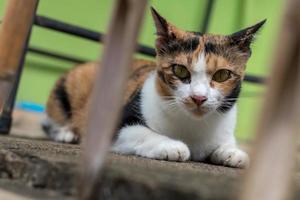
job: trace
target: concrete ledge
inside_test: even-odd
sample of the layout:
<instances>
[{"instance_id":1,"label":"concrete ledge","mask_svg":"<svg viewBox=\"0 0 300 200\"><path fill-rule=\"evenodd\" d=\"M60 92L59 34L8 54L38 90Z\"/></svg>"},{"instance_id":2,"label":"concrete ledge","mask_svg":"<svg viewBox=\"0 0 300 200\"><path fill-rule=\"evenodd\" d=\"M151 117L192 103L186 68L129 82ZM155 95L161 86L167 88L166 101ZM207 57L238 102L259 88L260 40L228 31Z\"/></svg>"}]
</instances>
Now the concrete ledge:
<instances>
[{"instance_id":1,"label":"concrete ledge","mask_svg":"<svg viewBox=\"0 0 300 200\"><path fill-rule=\"evenodd\" d=\"M123 156L110 154L103 174L103 178L101 184L99 182L99 199L144 200L162 199L167 200L185 199L218 200L222 199L227 200L236 199L239 189L241 175L244 174L242 170L194 162L182 163L152 160L133 156ZM33 140L4 136L0 136L0 187L11 193L26 196L31 199L76 199L78 184L77 180L78 170L77 164L80 159L80 147L76 145L60 144L43 140Z\"/></svg>"},{"instance_id":2,"label":"concrete ledge","mask_svg":"<svg viewBox=\"0 0 300 200\"><path fill-rule=\"evenodd\" d=\"M99 194L106 199L175 199L183 199L216 199L228 197L228 199L232 199L231 191L235 180L241 172L240 170L211 165L200 163L179 163L146 159L133 156L123 156L111 154L108 159L103 175L102 187L99 187ZM55 193L60 196L69 197L76 195L77 166L77 162L80 158L80 147L76 145L60 144L48 141L40 140L32 140L5 136L1 136L0 139L0 178L0 187L5 185L10 187L3 187L16 193L15 186L19 184L25 184L22 194L27 193L33 199L36 190L40 196L41 189L46 196Z\"/></svg>"}]
</instances>

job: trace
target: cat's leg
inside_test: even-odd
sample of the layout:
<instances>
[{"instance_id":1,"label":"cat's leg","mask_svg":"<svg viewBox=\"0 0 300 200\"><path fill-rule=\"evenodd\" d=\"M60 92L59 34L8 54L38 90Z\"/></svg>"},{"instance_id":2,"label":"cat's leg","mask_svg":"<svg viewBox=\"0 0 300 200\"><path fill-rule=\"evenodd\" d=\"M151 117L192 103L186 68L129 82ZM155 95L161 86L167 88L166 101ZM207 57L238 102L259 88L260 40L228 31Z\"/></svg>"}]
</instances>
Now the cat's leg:
<instances>
[{"instance_id":1,"label":"cat's leg","mask_svg":"<svg viewBox=\"0 0 300 200\"><path fill-rule=\"evenodd\" d=\"M237 111L235 104L234 107L226 113L222 115L222 118L218 121L219 129L216 129L215 136L212 141L213 141L214 147L210 151L210 156L209 158L212 163L226 166L240 168L246 168L249 164L249 158L246 152L243 151L237 147L236 142L234 135L236 125L236 121Z\"/></svg>"},{"instance_id":2,"label":"cat's leg","mask_svg":"<svg viewBox=\"0 0 300 200\"><path fill-rule=\"evenodd\" d=\"M42 125L43 128L48 137L57 142L68 143L77 143L79 142L79 138L78 135L74 133L69 125L67 124L63 126L60 125L52 120L51 118L47 117L47 118L43 120Z\"/></svg>"},{"instance_id":3,"label":"cat's leg","mask_svg":"<svg viewBox=\"0 0 300 200\"><path fill-rule=\"evenodd\" d=\"M237 147L233 144L228 144L224 145L220 145L211 155L210 159L212 163L222 165L231 167L244 168L248 167L249 163L249 158L247 154L248 153L246 153Z\"/></svg>"},{"instance_id":4,"label":"cat's leg","mask_svg":"<svg viewBox=\"0 0 300 200\"><path fill-rule=\"evenodd\" d=\"M113 144L112 151L117 153L124 154L133 154L149 158L162 160L179 161L187 161L190 157L190 151L187 146L187 145L180 141L171 139L165 136L159 134L144 126L138 125L133 125L135 126L130 126L122 128L119 133L118 137L115 143Z\"/></svg>"}]
</instances>

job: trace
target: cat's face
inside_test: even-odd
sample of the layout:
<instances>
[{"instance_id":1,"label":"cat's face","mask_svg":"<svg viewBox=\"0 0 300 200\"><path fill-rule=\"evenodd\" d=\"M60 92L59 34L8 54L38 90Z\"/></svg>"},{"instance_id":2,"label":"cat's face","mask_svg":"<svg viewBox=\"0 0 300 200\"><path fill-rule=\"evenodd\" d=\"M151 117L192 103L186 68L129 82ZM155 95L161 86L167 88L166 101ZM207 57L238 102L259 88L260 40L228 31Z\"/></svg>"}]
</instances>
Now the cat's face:
<instances>
[{"instance_id":1,"label":"cat's face","mask_svg":"<svg viewBox=\"0 0 300 200\"><path fill-rule=\"evenodd\" d=\"M251 54L250 45L255 34L265 21L263 21L253 26L233 34L227 36L223 35L202 34L180 30L168 22L163 18L152 8L152 13L155 23L157 31L156 47L157 57L157 77L156 86L161 97L172 105L175 104L194 116L202 116L212 111L225 112L229 110L235 103L239 95L242 81L244 77L246 63Z\"/></svg>"}]
</instances>

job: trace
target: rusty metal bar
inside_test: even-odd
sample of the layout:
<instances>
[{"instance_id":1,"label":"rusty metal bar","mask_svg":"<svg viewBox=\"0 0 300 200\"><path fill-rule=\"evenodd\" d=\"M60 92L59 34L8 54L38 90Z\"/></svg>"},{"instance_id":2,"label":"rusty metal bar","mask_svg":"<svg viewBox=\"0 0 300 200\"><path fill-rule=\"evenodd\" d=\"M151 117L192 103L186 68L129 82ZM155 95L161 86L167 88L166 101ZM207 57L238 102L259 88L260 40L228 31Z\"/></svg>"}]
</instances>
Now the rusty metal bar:
<instances>
[{"instance_id":1,"label":"rusty metal bar","mask_svg":"<svg viewBox=\"0 0 300 200\"><path fill-rule=\"evenodd\" d=\"M34 54L51 58L61 60L66 62L77 63L84 63L89 61L87 59L79 58L74 56L61 53L56 52L49 50L44 49L42 48L31 46L27 49L30 53Z\"/></svg>"},{"instance_id":2,"label":"rusty metal bar","mask_svg":"<svg viewBox=\"0 0 300 200\"><path fill-rule=\"evenodd\" d=\"M136 47L136 43L137 37L144 14L147 0L117 0L114 9L109 31L107 36L103 55L101 68L99 67L98 77L95 84L90 109L89 118L87 126L88 133L83 145L84 149L83 158L83 168L82 172L83 178L81 190L81 199L97 199L99 188L98 182L101 174L101 170L108 150L110 146L112 136L115 131L121 109L121 107L128 70L133 58L133 54Z\"/></svg>"},{"instance_id":3,"label":"rusty metal bar","mask_svg":"<svg viewBox=\"0 0 300 200\"><path fill-rule=\"evenodd\" d=\"M277 48L273 61L271 77L268 81L269 85L261 117L260 124L258 128L258 133L253 150L252 164L247 174L244 186L240 198L242 200L277 200L288 199L291 194L292 183L296 158L297 137L299 133L300 111L300 17L299 13L300 1L296 0L288 0L281 28L281 32L278 39Z\"/></svg>"},{"instance_id":4,"label":"rusty metal bar","mask_svg":"<svg viewBox=\"0 0 300 200\"><path fill-rule=\"evenodd\" d=\"M36 16L35 21L35 25L57 31L83 38L96 42L103 41L105 37L105 34L91 30L75 25L68 23L59 21L48 17L42 16ZM155 49L145 45L139 44L138 43L136 50L139 53L154 57L156 54Z\"/></svg>"},{"instance_id":5,"label":"rusty metal bar","mask_svg":"<svg viewBox=\"0 0 300 200\"><path fill-rule=\"evenodd\" d=\"M5 12L1 26L0 33L0 133L8 133L10 128L11 120L11 112L20 76L22 71L25 54L35 14L36 9L38 4L38 0L28 0L24 1L16 0L8 0L6 6Z\"/></svg>"},{"instance_id":6,"label":"rusty metal bar","mask_svg":"<svg viewBox=\"0 0 300 200\"><path fill-rule=\"evenodd\" d=\"M206 33L208 30L210 21L212 14L213 9L215 2L215 0L207 0L207 3L205 11L203 20L201 24L201 30L200 28L201 32L200 30L201 33Z\"/></svg>"},{"instance_id":7,"label":"rusty metal bar","mask_svg":"<svg viewBox=\"0 0 300 200\"><path fill-rule=\"evenodd\" d=\"M259 84L263 84L265 83L267 78L262 76L253 75L249 74L246 74L244 78L244 81L250 83Z\"/></svg>"}]
</instances>

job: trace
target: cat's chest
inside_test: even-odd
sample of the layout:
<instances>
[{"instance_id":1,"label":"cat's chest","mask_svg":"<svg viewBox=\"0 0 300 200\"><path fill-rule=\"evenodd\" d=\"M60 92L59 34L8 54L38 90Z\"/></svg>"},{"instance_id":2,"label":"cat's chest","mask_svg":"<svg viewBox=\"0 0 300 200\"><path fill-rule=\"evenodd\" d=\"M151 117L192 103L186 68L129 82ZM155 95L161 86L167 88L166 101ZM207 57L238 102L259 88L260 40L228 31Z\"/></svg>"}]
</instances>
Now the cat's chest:
<instances>
[{"instance_id":1,"label":"cat's chest","mask_svg":"<svg viewBox=\"0 0 300 200\"><path fill-rule=\"evenodd\" d=\"M156 132L160 134L165 135L171 138L183 141L188 144L192 146L194 145L198 145L202 143L206 143L210 140L217 130L217 126L213 124L215 122L210 122L192 121L184 117L179 113L174 110L174 112L170 113L165 112L164 110L158 107L153 107L150 105L143 109L143 113L147 126Z\"/></svg>"},{"instance_id":2,"label":"cat's chest","mask_svg":"<svg viewBox=\"0 0 300 200\"><path fill-rule=\"evenodd\" d=\"M186 119L180 118L179 114L176 118L169 118L162 112L158 110L152 109L152 111L144 115L146 123L149 128L160 134L168 136L170 138L181 141L188 145L188 146L191 151L193 159L201 161L211 154L219 145L226 143L230 143L234 142L233 134L234 130L235 123L234 119L227 116L223 119L211 117L201 121L190 121Z\"/></svg>"}]
</instances>

